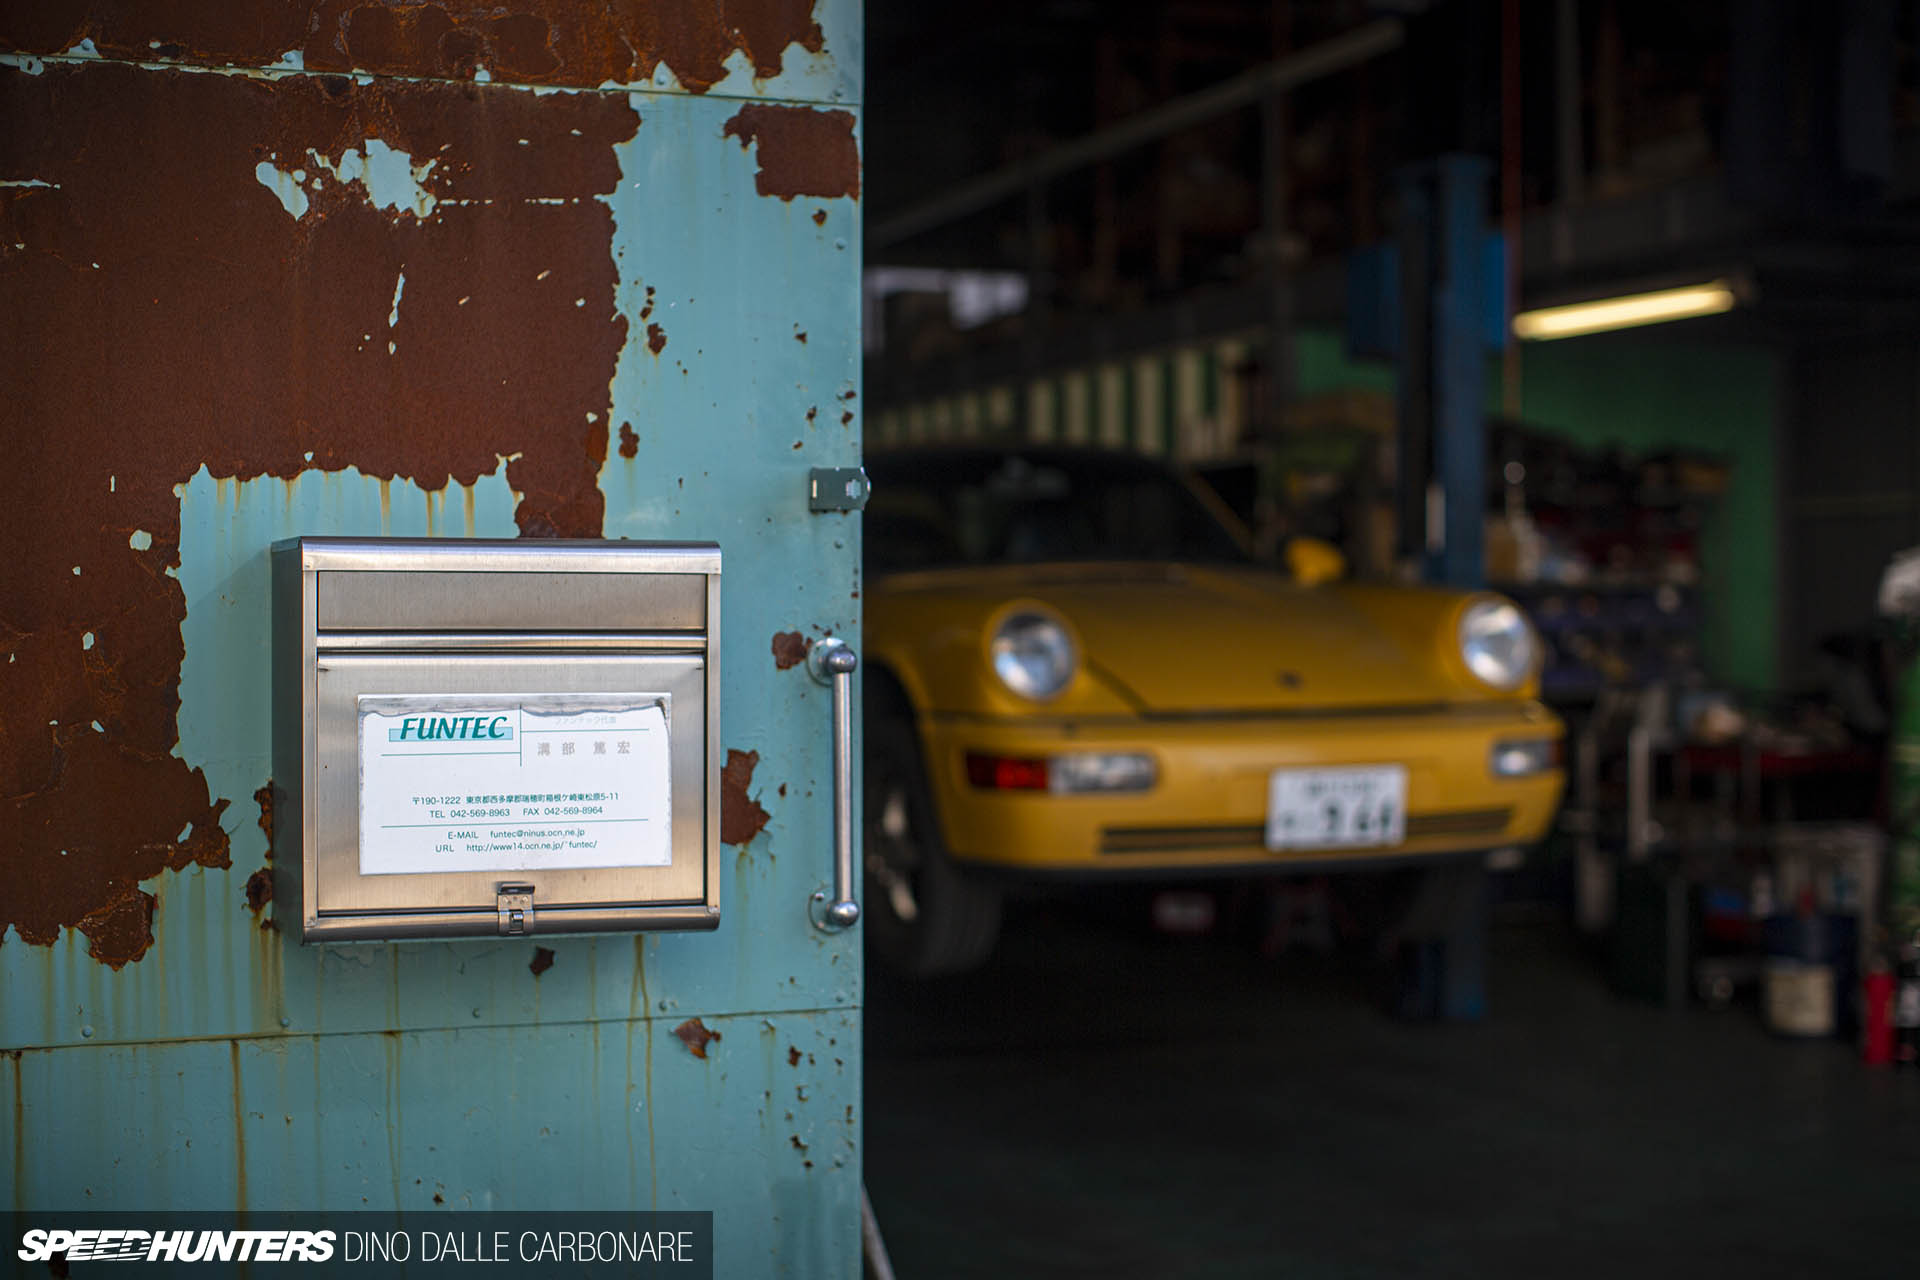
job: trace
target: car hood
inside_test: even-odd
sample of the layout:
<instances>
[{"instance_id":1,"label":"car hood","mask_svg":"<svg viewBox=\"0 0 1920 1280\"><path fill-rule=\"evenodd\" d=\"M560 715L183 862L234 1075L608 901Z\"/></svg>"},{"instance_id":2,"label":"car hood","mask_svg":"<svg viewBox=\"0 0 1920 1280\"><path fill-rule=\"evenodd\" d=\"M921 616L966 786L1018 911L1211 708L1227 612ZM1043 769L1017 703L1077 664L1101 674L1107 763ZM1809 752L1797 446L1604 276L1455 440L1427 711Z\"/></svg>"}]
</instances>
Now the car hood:
<instances>
[{"instance_id":1,"label":"car hood","mask_svg":"<svg viewBox=\"0 0 1920 1280\"><path fill-rule=\"evenodd\" d=\"M1078 633L1087 670L1145 713L1213 713L1422 706L1457 699L1463 691L1438 661L1433 631L1397 635L1345 597L1339 587L1302 587L1285 576L1254 568L1154 564L1074 565L953 569L918 573L875 584L884 593L974 596L986 612L1016 600L1040 601L1062 615Z\"/></svg>"}]
</instances>

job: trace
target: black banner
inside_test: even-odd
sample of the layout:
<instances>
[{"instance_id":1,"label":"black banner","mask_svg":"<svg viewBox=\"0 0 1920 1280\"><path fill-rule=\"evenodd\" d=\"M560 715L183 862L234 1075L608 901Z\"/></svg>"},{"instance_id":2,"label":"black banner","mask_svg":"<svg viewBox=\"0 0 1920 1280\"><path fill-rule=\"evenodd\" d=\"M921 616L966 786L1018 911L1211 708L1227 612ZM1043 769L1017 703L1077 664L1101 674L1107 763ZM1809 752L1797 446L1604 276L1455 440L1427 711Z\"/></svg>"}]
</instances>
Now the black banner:
<instances>
[{"instance_id":1,"label":"black banner","mask_svg":"<svg viewBox=\"0 0 1920 1280\"><path fill-rule=\"evenodd\" d=\"M15 1212L3 1214L5 1275L46 1276L240 1275L297 1277L301 1272L386 1277L465 1274L490 1276L630 1276L712 1280L713 1213L709 1212L422 1212L398 1213Z\"/></svg>"}]
</instances>

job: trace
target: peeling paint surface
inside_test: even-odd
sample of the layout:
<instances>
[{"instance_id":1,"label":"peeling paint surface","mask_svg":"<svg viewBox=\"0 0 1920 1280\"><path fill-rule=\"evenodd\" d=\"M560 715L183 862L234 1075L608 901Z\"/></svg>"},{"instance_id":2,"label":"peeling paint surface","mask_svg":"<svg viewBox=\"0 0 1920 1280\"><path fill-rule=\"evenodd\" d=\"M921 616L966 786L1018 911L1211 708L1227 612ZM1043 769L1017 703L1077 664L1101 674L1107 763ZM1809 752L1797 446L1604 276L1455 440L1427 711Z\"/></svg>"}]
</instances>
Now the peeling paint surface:
<instances>
[{"instance_id":1,"label":"peeling paint surface","mask_svg":"<svg viewBox=\"0 0 1920 1280\"><path fill-rule=\"evenodd\" d=\"M363 198L374 207L425 219L431 216L438 200L426 183L440 161L431 158L416 164L409 154L391 147L378 138L370 137L363 143L363 149L347 146L336 162L309 147L308 156L317 169L331 174L343 185L359 185ZM546 196L527 196L528 203L550 203L555 198Z\"/></svg>"},{"instance_id":2,"label":"peeling paint surface","mask_svg":"<svg viewBox=\"0 0 1920 1280\"><path fill-rule=\"evenodd\" d=\"M687 1020L673 1029L673 1035L684 1043L689 1051L696 1059L707 1060L707 1047L710 1043L723 1039L722 1033L708 1029L698 1017Z\"/></svg>"},{"instance_id":3,"label":"peeling paint surface","mask_svg":"<svg viewBox=\"0 0 1920 1280\"><path fill-rule=\"evenodd\" d=\"M649 5L583 17L564 5L295 7L302 29L287 35L277 6L237 24L213 10L27 3L0 12L1 111L0 283L10 467L0 475L0 524L15 550L0 570L0 862L0 1039L22 1111L11 1184L33 1202L98 1207L619 1207L734 1209L757 1225L725 1240L715 1274L838 1274L858 1252L859 937L813 931L804 903L830 876L827 693L770 665L764 637L786 627L857 636L856 542L804 510L805 467L858 463L857 432L789 449L808 409L858 385L856 226L759 193L756 155L722 132L747 95L839 106L857 101L858 5L828 2L770 7L704 55L694 42L661 54L646 92L534 92L514 84L600 84L580 42L589 23L661 22ZM749 800L754 856L722 859L723 926L716 934L295 947L275 928L270 886L267 545L296 534L713 538L725 548L723 732L759 765ZM761 1101L791 1043L845 1059L787 1119ZM395 80L386 68L460 54L473 37L472 75ZM725 1062L698 1063L671 1030L693 1020L725 1038Z\"/></svg>"},{"instance_id":4,"label":"peeling paint surface","mask_svg":"<svg viewBox=\"0 0 1920 1280\"><path fill-rule=\"evenodd\" d=\"M305 174L302 169L289 172L279 169L269 161L263 160L256 165L254 172L257 181L275 195L289 215L296 219L304 217L310 207L310 201L304 188Z\"/></svg>"},{"instance_id":5,"label":"peeling paint surface","mask_svg":"<svg viewBox=\"0 0 1920 1280\"><path fill-rule=\"evenodd\" d=\"M263 867L249 876L245 888L245 896L248 908L257 916L273 899L273 881L271 871Z\"/></svg>"},{"instance_id":6,"label":"peeling paint surface","mask_svg":"<svg viewBox=\"0 0 1920 1280\"><path fill-rule=\"evenodd\" d=\"M786 670L805 662L808 648L805 638L800 631L776 632L771 641L771 650L777 670Z\"/></svg>"},{"instance_id":7,"label":"peeling paint surface","mask_svg":"<svg viewBox=\"0 0 1920 1280\"><path fill-rule=\"evenodd\" d=\"M0 50L29 55L107 58L190 65L398 76L587 89L613 86L675 89L697 94L763 91L777 97L855 99L860 50L859 5L815 0L703 0L611 5L584 0L445 0L434 3L347 0L239 6L132 5L105 0L18 0L0 11Z\"/></svg>"},{"instance_id":8,"label":"peeling paint surface","mask_svg":"<svg viewBox=\"0 0 1920 1280\"><path fill-rule=\"evenodd\" d=\"M470 486L505 457L521 533L586 537L600 532L603 503L586 412L604 411L627 321L617 313L606 204L532 205L524 197L560 190L608 193L619 179L612 149L641 126L629 102L600 94L548 99L443 86L291 81L275 85L96 64L52 67L36 78L0 70L0 171L58 172L61 185L0 202L0 242L27 244L0 261L9 309L37 320L1 357L15 409L61 430L10 432L25 456L0 479L0 529L18 550L0 571L0 633L21 659L0 672L0 791L14 812L0 827L0 858L14 871L0 887L0 922L36 944L119 901L161 868L227 865L227 836L203 775L172 754L185 599L175 575L181 526L174 488L195 475L294 477L309 467ZM494 199L424 220L330 186L312 194L311 226L293 220L256 178L252 154L294 151L300 139L384 131L402 141L389 154L447 154L446 191ZM385 330L403 263L410 272L409 314L421 319L398 356L363 336ZM544 291L510 287L526 244L555 275ZM486 137L504 129L546 145L485 159ZM72 639L108 616L124 620L85 652ZM75 266L93 260L114 265L86 283L76 305ZM159 556L132 555L127 537L146 529ZM68 387L85 385L96 412L75 414ZM222 225L202 228L194 212L204 200L221 211ZM114 125L129 111L148 123L137 135ZM212 157L202 147L209 133L230 143ZM65 139L89 138L83 161ZM462 293L484 305L454 307Z\"/></svg>"},{"instance_id":9,"label":"peeling paint surface","mask_svg":"<svg viewBox=\"0 0 1920 1280\"><path fill-rule=\"evenodd\" d=\"M790 201L799 196L859 198L861 169L853 112L781 105L755 104L740 108L723 126L725 136L738 139L743 149L751 147L757 155L756 189L760 195Z\"/></svg>"},{"instance_id":10,"label":"peeling paint surface","mask_svg":"<svg viewBox=\"0 0 1920 1280\"><path fill-rule=\"evenodd\" d=\"M754 773L759 761L758 753L729 749L721 777L721 839L724 844L744 846L764 829L771 816L756 800L751 791Z\"/></svg>"}]
</instances>

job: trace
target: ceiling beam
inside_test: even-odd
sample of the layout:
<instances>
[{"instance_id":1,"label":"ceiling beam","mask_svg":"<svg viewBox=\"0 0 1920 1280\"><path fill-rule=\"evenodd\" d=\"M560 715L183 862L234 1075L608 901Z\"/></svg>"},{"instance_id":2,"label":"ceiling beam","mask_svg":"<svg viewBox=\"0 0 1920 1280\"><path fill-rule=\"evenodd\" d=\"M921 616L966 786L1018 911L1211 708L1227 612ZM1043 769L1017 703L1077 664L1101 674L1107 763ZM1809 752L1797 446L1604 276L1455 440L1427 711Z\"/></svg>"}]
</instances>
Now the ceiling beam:
<instances>
[{"instance_id":1,"label":"ceiling beam","mask_svg":"<svg viewBox=\"0 0 1920 1280\"><path fill-rule=\"evenodd\" d=\"M868 249L881 249L955 221L1064 174L1095 164L1228 112L1372 60L1402 45L1405 27L1398 19L1382 19L1233 77L1215 86L1174 100L923 201L867 229Z\"/></svg>"}]
</instances>

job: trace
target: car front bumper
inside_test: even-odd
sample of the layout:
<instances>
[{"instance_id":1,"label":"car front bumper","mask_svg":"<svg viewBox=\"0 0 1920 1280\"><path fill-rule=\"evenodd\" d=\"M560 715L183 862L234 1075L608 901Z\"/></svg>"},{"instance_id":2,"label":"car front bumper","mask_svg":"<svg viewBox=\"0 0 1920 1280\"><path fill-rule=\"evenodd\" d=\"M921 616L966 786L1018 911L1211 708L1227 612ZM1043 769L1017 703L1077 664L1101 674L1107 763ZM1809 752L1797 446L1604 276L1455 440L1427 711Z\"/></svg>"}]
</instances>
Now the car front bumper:
<instances>
[{"instance_id":1,"label":"car front bumper","mask_svg":"<svg viewBox=\"0 0 1920 1280\"><path fill-rule=\"evenodd\" d=\"M935 715L921 724L922 747L948 850L962 864L1017 873L1115 875L1249 869L1280 871L1332 865L1365 865L1530 844L1544 837L1560 799L1566 775L1558 767L1520 778L1495 778L1489 765L1496 742L1563 738L1561 721L1538 703L1495 703L1412 711L1285 716L1017 720ZM1406 839L1396 845L1269 851L1265 837L1270 778L1276 768L1401 764L1407 769ZM968 781L967 754L1036 758L1071 752L1145 753L1155 760L1158 780L1144 792L1067 793L988 789Z\"/></svg>"}]
</instances>

